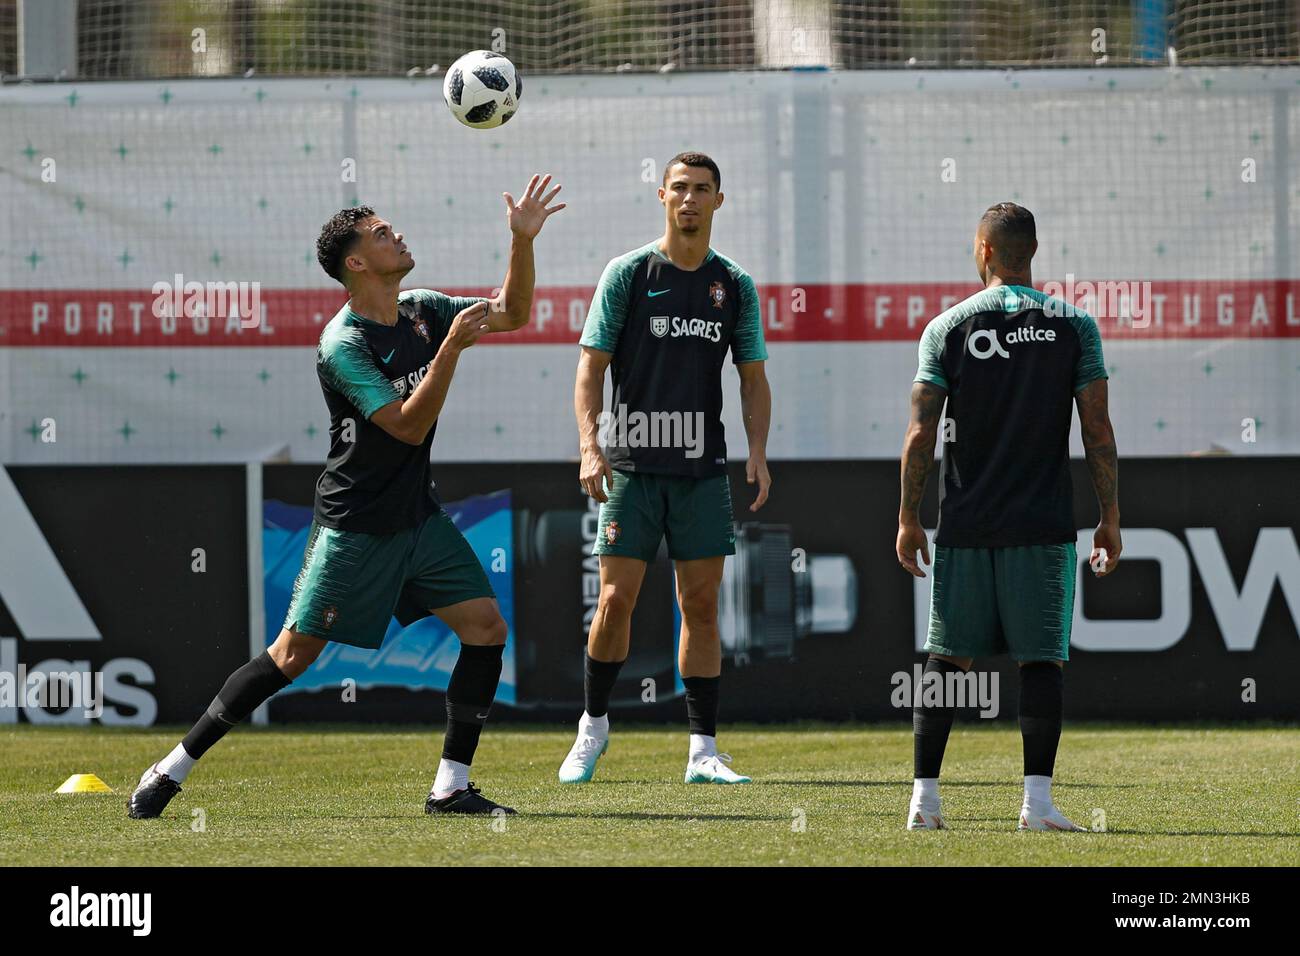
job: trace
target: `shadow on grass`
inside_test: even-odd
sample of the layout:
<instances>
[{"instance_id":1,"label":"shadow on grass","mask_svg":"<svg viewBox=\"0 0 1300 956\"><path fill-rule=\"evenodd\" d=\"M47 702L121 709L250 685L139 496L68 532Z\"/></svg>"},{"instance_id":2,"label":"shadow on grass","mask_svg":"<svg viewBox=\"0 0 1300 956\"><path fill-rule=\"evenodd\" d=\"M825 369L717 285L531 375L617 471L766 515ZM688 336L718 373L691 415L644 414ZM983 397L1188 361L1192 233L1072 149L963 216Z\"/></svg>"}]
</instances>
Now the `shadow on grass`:
<instances>
[{"instance_id":1,"label":"shadow on grass","mask_svg":"<svg viewBox=\"0 0 1300 956\"><path fill-rule=\"evenodd\" d=\"M534 811L521 808L517 815L505 817L510 822L534 819L640 820L681 821L740 821L789 822L789 815L734 814L721 813L607 812L597 810L578 812ZM291 822L327 820L360 822L385 820L412 821L428 817L443 820L459 819L477 823L493 820L489 814L424 814L413 812L401 814L303 814L283 815L244 813L239 817L246 822Z\"/></svg>"},{"instance_id":2,"label":"shadow on grass","mask_svg":"<svg viewBox=\"0 0 1300 956\"><path fill-rule=\"evenodd\" d=\"M610 812L594 811L585 813L569 812L529 812L520 814L520 818L588 819L686 821L744 821L787 822L791 819L789 815L725 814L674 813L652 812Z\"/></svg>"},{"instance_id":3,"label":"shadow on grass","mask_svg":"<svg viewBox=\"0 0 1300 956\"><path fill-rule=\"evenodd\" d=\"M873 787L906 787L912 784L912 779L900 780L866 781L862 780L789 780L755 779L754 784L774 786ZM1005 781L957 781L941 780L941 789L971 787L1013 787L1019 785L1019 781L1009 779ZM1126 789L1140 786L1133 784L1053 783L1053 788L1064 789Z\"/></svg>"},{"instance_id":4,"label":"shadow on grass","mask_svg":"<svg viewBox=\"0 0 1300 956\"><path fill-rule=\"evenodd\" d=\"M1114 835L1135 836L1180 837L1249 837L1276 838L1295 838L1300 837L1300 831L1280 832L1220 831L1176 831L1110 828L1107 833Z\"/></svg>"}]
</instances>

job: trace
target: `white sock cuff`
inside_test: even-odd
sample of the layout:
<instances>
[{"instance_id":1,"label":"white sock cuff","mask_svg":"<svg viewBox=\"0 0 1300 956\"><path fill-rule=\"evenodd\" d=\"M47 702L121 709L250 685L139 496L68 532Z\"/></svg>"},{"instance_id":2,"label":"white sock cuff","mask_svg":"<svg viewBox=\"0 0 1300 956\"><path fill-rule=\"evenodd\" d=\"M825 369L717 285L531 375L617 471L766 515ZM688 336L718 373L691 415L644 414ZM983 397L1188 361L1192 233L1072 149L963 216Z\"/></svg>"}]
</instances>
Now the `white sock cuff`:
<instances>
[{"instance_id":1,"label":"white sock cuff","mask_svg":"<svg viewBox=\"0 0 1300 956\"><path fill-rule=\"evenodd\" d=\"M1024 786L1025 800L1037 803L1051 803L1051 789L1052 777L1040 775L1025 775L1024 780Z\"/></svg>"},{"instance_id":2,"label":"white sock cuff","mask_svg":"<svg viewBox=\"0 0 1300 956\"><path fill-rule=\"evenodd\" d=\"M689 743L689 754L691 759L711 757L717 754L716 737L697 734L690 734Z\"/></svg>"},{"instance_id":3,"label":"white sock cuff","mask_svg":"<svg viewBox=\"0 0 1300 956\"><path fill-rule=\"evenodd\" d=\"M196 762L196 759L190 756L181 743L178 743L173 750L156 765L157 772L165 774L177 783L182 783Z\"/></svg>"},{"instance_id":4,"label":"white sock cuff","mask_svg":"<svg viewBox=\"0 0 1300 956\"><path fill-rule=\"evenodd\" d=\"M601 737L607 737L609 733L609 717L607 713L598 717L592 717L584 711L579 723L579 732L590 736Z\"/></svg>"},{"instance_id":5,"label":"white sock cuff","mask_svg":"<svg viewBox=\"0 0 1300 956\"><path fill-rule=\"evenodd\" d=\"M470 765L442 758L439 764L433 788L433 795L438 799L449 796L456 791L466 789L469 781Z\"/></svg>"}]
</instances>

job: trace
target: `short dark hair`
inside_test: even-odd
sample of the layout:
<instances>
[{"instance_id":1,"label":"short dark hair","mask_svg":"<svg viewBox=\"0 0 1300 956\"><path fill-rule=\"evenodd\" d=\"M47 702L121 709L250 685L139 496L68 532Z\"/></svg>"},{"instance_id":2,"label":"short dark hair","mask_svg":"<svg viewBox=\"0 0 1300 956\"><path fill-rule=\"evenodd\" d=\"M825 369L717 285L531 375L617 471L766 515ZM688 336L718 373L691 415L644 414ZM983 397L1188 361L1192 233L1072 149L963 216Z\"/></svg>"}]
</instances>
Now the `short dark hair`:
<instances>
[{"instance_id":1,"label":"short dark hair","mask_svg":"<svg viewBox=\"0 0 1300 956\"><path fill-rule=\"evenodd\" d=\"M1012 268L1026 268L1036 249L1036 226L1033 214L1027 209L1012 202L1002 202L992 206L983 214L980 225L996 250L999 259L1006 266Z\"/></svg>"},{"instance_id":2,"label":"short dark hair","mask_svg":"<svg viewBox=\"0 0 1300 956\"><path fill-rule=\"evenodd\" d=\"M669 170L675 165L680 163L689 167L706 168L710 170L715 181L715 190L720 190L720 171L715 161L707 155L700 152L689 151L678 154L668 161L664 168L663 185L667 185Z\"/></svg>"},{"instance_id":3,"label":"short dark hair","mask_svg":"<svg viewBox=\"0 0 1300 956\"><path fill-rule=\"evenodd\" d=\"M342 209L331 217L322 227L316 244L318 261L325 272L337 281L345 285L344 278L344 260L361 236L356 229L357 223L375 214L373 208L366 206L357 206Z\"/></svg>"}]
</instances>

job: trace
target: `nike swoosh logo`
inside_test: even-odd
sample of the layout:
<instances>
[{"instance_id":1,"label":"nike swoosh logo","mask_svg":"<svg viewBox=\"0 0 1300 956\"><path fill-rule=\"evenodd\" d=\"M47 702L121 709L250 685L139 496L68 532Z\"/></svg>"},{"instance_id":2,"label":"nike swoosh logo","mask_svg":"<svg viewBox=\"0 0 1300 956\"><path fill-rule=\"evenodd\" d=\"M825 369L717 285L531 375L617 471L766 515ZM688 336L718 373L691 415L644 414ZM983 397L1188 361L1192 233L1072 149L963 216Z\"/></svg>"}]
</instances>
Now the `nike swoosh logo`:
<instances>
[{"instance_id":1,"label":"nike swoosh logo","mask_svg":"<svg viewBox=\"0 0 1300 956\"><path fill-rule=\"evenodd\" d=\"M653 297L664 294L672 290L670 289L664 289L666 290L650 291L647 292L648 297Z\"/></svg>"},{"instance_id":2,"label":"nike swoosh logo","mask_svg":"<svg viewBox=\"0 0 1300 956\"><path fill-rule=\"evenodd\" d=\"M487 719L489 715L487 712L482 714L477 714L477 719Z\"/></svg>"},{"instance_id":3,"label":"nike swoosh logo","mask_svg":"<svg viewBox=\"0 0 1300 956\"><path fill-rule=\"evenodd\" d=\"M388 355L381 360L386 364L388 364L395 353L395 347Z\"/></svg>"}]
</instances>

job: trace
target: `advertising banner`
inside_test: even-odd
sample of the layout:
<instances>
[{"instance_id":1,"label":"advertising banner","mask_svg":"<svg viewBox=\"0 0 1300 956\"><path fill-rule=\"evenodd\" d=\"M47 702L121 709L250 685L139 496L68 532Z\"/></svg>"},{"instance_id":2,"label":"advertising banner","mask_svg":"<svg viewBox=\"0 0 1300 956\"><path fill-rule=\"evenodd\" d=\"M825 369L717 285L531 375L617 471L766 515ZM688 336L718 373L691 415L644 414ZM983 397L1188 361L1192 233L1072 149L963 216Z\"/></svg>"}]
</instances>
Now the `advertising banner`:
<instances>
[{"instance_id":1,"label":"advertising banner","mask_svg":"<svg viewBox=\"0 0 1300 956\"><path fill-rule=\"evenodd\" d=\"M0 477L0 722L126 725L189 724L252 650L250 634L271 642L279 632L303 551L318 465L262 468L261 498L248 507L249 472L243 467L9 467ZM1300 703L1300 556L1295 533L1300 460L1122 459L1123 556L1118 572L1100 581L1085 568L1095 508L1084 462L1072 463L1080 565L1065 693L1067 718L1104 720L1295 719ZM894 559L897 472L890 462L775 461L771 500L756 514L739 465L731 473L738 553L727 560L718 613L723 653L722 720L908 720L904 691L923 655L930 580L910 578ZM579 491L576 463L435 465L440 497L488 572L510 633L494 719L572 720L582 708L583 648L599 594L599 563L591 555L597 508ZM442 697L459 642L435 616L402 629L394 620L377 652L331 644L313 667L268 705L271 721L442 721ZM676 656L680 630L671 565L662 549L646 574L632 622L632 650L612 697L616 720L684 720ZM1015 665L995 658L975 663L983 687L980 709L1011 718L1017 706ZM260 587L250 586L249 544L260 544ZM932 528L936 510L934 482L921 517ZM260 517L261 539L250 543L246 530Z\"/></svg>"}]
</instances>

